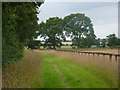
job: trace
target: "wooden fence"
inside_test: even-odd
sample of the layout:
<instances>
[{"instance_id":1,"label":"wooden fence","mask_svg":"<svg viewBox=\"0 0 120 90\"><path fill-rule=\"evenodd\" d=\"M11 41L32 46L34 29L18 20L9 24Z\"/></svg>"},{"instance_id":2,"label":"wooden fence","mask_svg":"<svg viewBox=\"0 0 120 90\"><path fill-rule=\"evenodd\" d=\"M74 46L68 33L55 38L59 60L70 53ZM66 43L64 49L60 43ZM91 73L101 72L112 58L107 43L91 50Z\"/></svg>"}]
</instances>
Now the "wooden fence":
<instances>
[{"instance_id":1,"label":"wooden fence","mask_svg":"<svg viewBox=\"0 0 120 90\"><path fill-rule=\"evenodd\" d=\"M91 53L94 57L94 55L99 55L97 56L102 55L104 56L107 55L110 57L111 60L113 55L114 56L116 61L118 60L118 57L120 57L120 54L116 54L106 53L94 52L82 52L78 51L66 50L57 50L55 51L59 51L70 52L77 53L86 54L84 55L89 54L90 55Z\"/></svg>"}]
</instances>

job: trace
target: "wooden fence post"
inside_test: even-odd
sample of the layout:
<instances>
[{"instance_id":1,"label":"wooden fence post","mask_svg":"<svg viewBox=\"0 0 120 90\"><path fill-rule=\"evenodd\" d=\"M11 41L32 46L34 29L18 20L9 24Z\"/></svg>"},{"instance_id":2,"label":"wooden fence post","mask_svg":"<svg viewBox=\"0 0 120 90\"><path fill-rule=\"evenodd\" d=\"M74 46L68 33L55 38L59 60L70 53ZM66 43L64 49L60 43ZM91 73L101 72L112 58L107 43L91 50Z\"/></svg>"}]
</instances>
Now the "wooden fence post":
<instances>
[{"instance_id":1,"label":"wooden fence post","mask_svg":"<svg viewBox=\"0 0 120 90\"><path fill-rule=\"evenodd\" d=\"M117 55L115 55L115 61L117 61Z\"/></svg>"},{"instance_id":2,"label":"wooden fence post","mask_svg":"<svg viewBox=\"0 0 120 90\"><path fill-rule=\"evenodd\" d=\"M112 58L112 54L109 55L111 61Z\"/></svg>"},{"instance_id":3,"label":"wooden fence post","mask_svg":"<svg viewBox=\"0 0 120 90\"><path fill-rule=\"evenodd\" d=\"M108 55L111 61L113 55L114 57L115 55L115 61L117 61L117 60L120 56L120 54L114 54L106 53L94 52L84 52L69 50L71 51L67 50L55 50L57 51L70 52L74 52L72 53L84 55L89 54L87 55L93 54L93 57L95 53L96 54L99 56L100 54L103 55L104 58L106 54L107 55ZM40 49L43 50L45 49Z\"/></svg>"}]
</instances>

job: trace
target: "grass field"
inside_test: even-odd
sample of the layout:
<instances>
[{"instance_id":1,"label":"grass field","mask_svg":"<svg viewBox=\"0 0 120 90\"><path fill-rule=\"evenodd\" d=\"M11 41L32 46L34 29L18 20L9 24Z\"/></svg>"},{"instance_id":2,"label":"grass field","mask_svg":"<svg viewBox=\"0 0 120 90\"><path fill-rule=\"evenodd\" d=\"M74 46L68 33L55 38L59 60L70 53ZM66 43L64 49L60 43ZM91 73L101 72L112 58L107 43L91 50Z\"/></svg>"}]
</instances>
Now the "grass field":
<instances>
[{"instance_id":1,"label":"grass field","mask_svg":"<svg viewBox=\"0 0 120 90\"><path fill-rule=\"evenodd\" d=\"M33 51L26 50L24 54L24 57L17 61L13 64L11 64L8 66L4 68L3 67L2 82L2 87L5 88L24 88L28 87L26 88L36 87L39 85L35 83L39 83L40 85L41 80L40 75L41 71L40 70L42 63L42 62L41 58L39 54Z\"/></svg>"},{"instance_id":2,"label":"grass field","mask_svg":"<svg viewBox=\"0 0 120 90\"><path fill-rule=\"evenodd\" d=\"M83 51L88 52L97 52L106 53L119 54L120 52L120 48L83 48L77 49L77 46L76 49L72 49L72 47L70 46L62 46L61 49L59 48L56 48L61 50L62 49L63 50L69 50L76 51L80 51L85 52ZM46 49L42 47L41 47L40 49Z\"/></svg>"},{"instance_id":3,"label":"grass field","mask_svg":"<svg viewBox=\"0 0 120 90\"><path fill-rule=\"evenodd\" d=\"M69 47L65 47L60 49L69 50L80 51L85 52L83 51L88 52L96 52L109 53L116 54L120 53L120 49L115 48L117 49L113 48L115 49L105 48L83 48L77 49L73 49Z\"/></svg>"},{"instance_id":4,"label":"grass field","mask_svg":"<svg viewBox=\"0 0 120 90\"><path fill-rule=\"evenodd\" d=\"M3 69L3 87L15 88L17 87L26 88L71 88L114 88L118 87L118 62L115 61L113 57L112 60L109 60L109 57L86 55L82 55L73 53L65 52L61 52L50 50L26 50L23 58L22 58L13 64Z\"/></svg>"}]
</instances>

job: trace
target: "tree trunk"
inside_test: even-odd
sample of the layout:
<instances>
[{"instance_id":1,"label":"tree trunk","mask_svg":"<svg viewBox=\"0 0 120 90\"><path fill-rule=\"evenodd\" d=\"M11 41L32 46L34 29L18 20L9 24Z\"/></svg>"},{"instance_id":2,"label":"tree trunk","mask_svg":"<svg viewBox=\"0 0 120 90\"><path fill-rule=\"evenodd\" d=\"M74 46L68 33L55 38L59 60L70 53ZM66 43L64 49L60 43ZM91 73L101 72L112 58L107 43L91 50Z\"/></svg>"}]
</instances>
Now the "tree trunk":
<instances>
[{"instance_id":1,"label":"tree trunk","mask_svg":"<svg viewBox=\"0 0 120 90\"><path fill-rule=\"evenodd\" d=\"M53 49L56 49L55 44L54 42L53 47Z\"/></svg>"},{"instance_id":2,"label":"tree trunk","mask_svg":"<svg viewBox=\"0 0 120 90\"><path fill-rule=\"evenodd\" d=\"M55 38L54 36L53 45L53 49L56 49L55 44Z\"/></svg>"},{"instance_id":3,"label":"tree trunk","mask_svg":"<svg viewBox=\"0 0 120 90\"><path fill-rule=\"evenodd\" d=\"M80 47L80 41L77 46L78 50Z\"/></svg>"}]
</instances>

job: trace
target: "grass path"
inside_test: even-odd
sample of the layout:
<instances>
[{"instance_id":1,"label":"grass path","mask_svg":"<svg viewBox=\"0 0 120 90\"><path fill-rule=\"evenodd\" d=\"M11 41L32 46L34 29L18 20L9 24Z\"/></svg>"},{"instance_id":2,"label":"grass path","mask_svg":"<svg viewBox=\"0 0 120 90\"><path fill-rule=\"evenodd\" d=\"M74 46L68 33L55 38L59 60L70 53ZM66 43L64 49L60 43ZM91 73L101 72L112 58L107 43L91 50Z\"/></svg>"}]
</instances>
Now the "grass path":
<instances>
[{"instance_id":1,"label":"grass path","mask_svg":"<svg viewBox=\"0 0 120 90\"><path fill-rule=\"evenodd\" d=\"M52 64L55 70L59 75L61 79L61 81L63 85L63 87L69 88L67 83L66 82L65 83L66 79L62 73L61 71L60 73L60 71L57 66L57 65L53 63L53 60L45 59L51 64Z\"/></svg>"},{"instance_id":2,"label":"grass path","mask_svg":"<svg viewBox=\"0 0 120 90\"><path fill-rule=\"evenodd\" d=\"M112 79L112 75L107 73L107 75L103 75L101 74L106 74L105 72L101 72L102 69L99 68L95 66L90 66L85 68L81 65L76 64L74 58L71 58L72 59L72 63L67 57L66 59L60 56L55 56L54 54L40 51L38 50L26 50L24 54L24 57L19 60L18 60L12 64L11 64L3 69L2 78L2 87L5 88L115 88L117 87L117 83L113 84L112 82L114 82L118 79ZM95 68L96 69L95 71L91 71L91 68ZM72 56L73 57L73 53L72 55L67 53L67 54ZM98 73L94 73L92 72L100 72ZM109 74L111 77L108 77ZM80 61L79 61L78 59L79 63L81 63ZM60 54L62 53L57 53ZM56 53L55 51L54 53ZM79 58L78 56L77 58Z\"/></svg>"},{"instance_id":3,"label":"grass path","mask_svg":"<svg viewBox=\"0 0 120 90\"><path fill-rule=\"evenodd\" d=\"M42 81L42 84L40 88L54 88L52 87L57 88L59 88L57 87L62 88L63 87L62 84L61 79L59 75L56 71L54 67L48 60L44 59L43 64L42 71L41 69L42 73L41 77Z\"/></svg>"},{"instance_id":4,"label":"grass path","mask_svg":"<svg viewBox=\"0 0 120 90\"><path fill-rule=\"evenodd\" d=\"M43 87L49 88L53 87L51 88L62 88L60 87L65 88L69 87L72 88L99 88L97 87L102 88L108 88L110 87L105 81L101 80L96 76L95 76L91 73L78 66L74 64L73 64L67 60L58 58L55 57L50 55L41 53L42 58L43 62L42 76L43 82Z\"/></svg>"}]
</instances>

